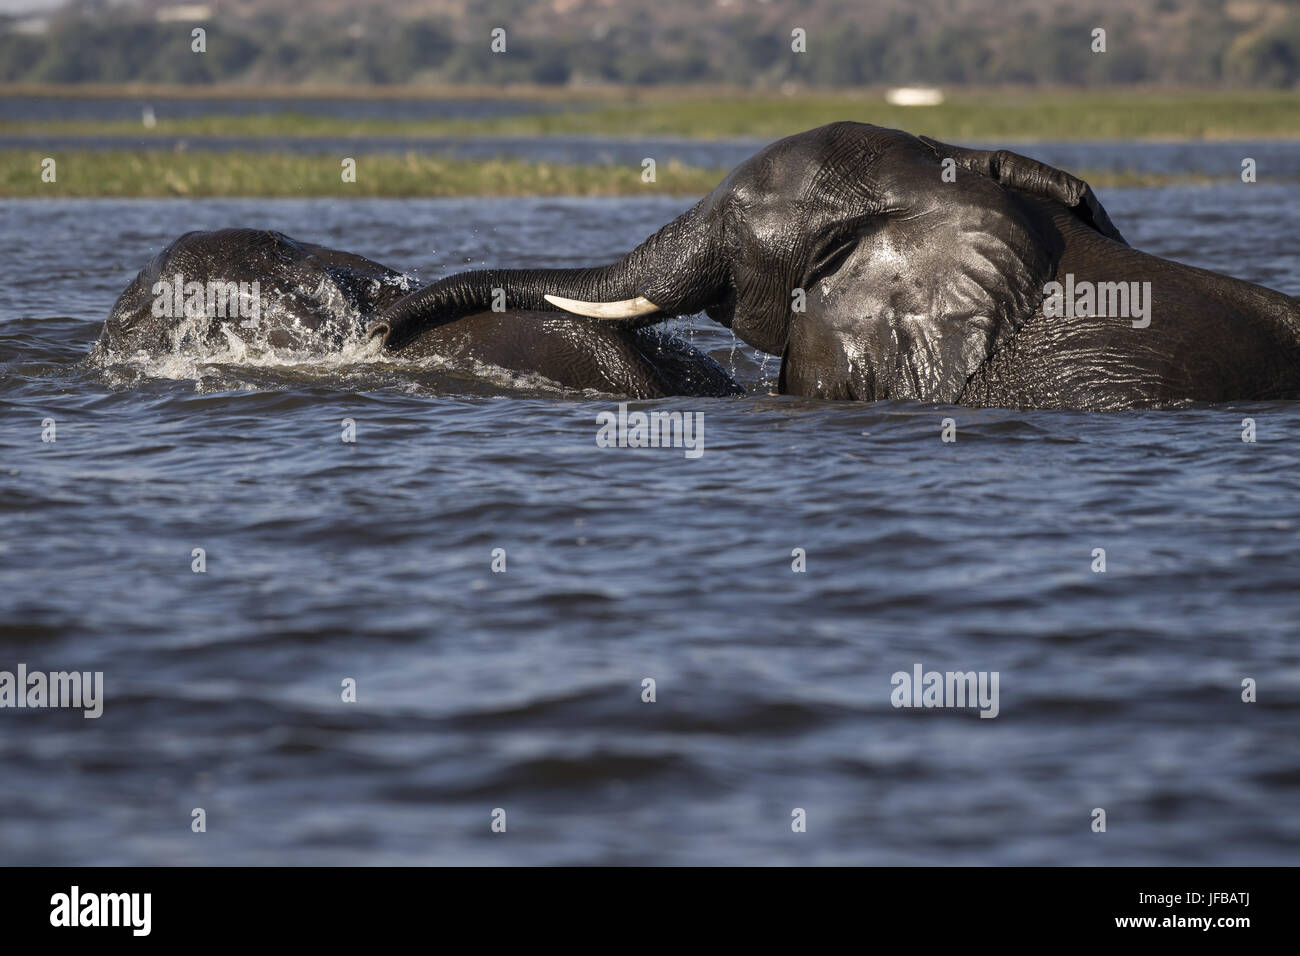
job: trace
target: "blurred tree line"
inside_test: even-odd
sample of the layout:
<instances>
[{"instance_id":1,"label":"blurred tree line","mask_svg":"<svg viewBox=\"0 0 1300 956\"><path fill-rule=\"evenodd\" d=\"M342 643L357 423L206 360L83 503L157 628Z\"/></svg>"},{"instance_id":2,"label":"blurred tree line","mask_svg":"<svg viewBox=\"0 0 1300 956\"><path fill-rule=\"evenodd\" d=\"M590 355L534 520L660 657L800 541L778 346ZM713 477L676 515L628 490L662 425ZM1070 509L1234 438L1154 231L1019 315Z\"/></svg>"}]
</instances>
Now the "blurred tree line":
<instances>
[{"instance_id":1,"label":"blurred tree line","mask_svg":"<svg viewBox=\"0 0 1300 956\"><path fill-rule=\"evenodd\" d=\"M1047 14L1030 9L996 19L937 17L920 6L898 5L871 21L834 2L808 23L806 53L792 53L789 24L800 19L756 7L764 16L720 15L706 9L689 18L658 15L654 5L635 3L559 20L565 26L542 30L536 8L524 12L519 0L503 0L480 9L471 4L440 20L399 17L382 4L309 17L295 12L291 4L258 8L240 17L220 15L202 22L158 21L155 9L81 4L53 17L36 31L29 20L0 19L0 81L60 83L125 82L177 83L485 84L524 83L555 85L590 82L644 85L687 84L847 86L908 83L1086 85L1135 82L1282 87L1300 86L1300 1L1272 0L1263 20L1229 16L1231 4L1193 0L1154 0L1170 16L1159 26L1122 6L1106 12L1107 53L1093 54L1091 34L1099 19L1063 6ZM506 23L507 52L490 52L490 30ZM190 32L197 25L207 30L205 54L192 54ZM554 14L583 0L550 0Z\"/></svg>"}]
</instances>

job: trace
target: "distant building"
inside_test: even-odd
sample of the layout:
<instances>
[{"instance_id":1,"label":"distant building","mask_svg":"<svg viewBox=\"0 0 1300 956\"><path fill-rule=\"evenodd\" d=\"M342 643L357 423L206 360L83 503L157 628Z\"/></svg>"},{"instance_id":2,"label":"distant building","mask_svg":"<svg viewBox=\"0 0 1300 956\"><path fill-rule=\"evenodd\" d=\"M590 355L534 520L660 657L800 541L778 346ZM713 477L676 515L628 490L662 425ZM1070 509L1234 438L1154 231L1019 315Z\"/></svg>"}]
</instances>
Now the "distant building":
<instances>
[{"instance_id":1,"label":"distant building","mask_svg":"<svg viewBox=\"0 0 1300 956\"><path fill-rule=\"evenodd\" d=\"M944 100L944 95L940 89L931 87L900 87L887 90L885 94L886 101L892 105L901 106L933 106L941 104Z\"/></svg>"},{"instance_id":2,"label":"distant building","mask_svg":"<svg viewBox=\"0 0 1300 956\"><path fill-rule=\"evenodd\" d=\"M212 15L210 6L203 4L183 4L161 7L155 13L155 19L160 22L183 22L204 21L210 19Z\"/></svg>"},{"instance_id":3,"label":"distant building","mask_svg":"<svg viewBox=\"0 0 1300 956\"><path fill-rule=\"evenodd\" d=\"M48 17L32 16L12 21L8 27L10 32L24 35L35 36L45 35L49 30L49 21Z\"/></svg>"}]
</instances>

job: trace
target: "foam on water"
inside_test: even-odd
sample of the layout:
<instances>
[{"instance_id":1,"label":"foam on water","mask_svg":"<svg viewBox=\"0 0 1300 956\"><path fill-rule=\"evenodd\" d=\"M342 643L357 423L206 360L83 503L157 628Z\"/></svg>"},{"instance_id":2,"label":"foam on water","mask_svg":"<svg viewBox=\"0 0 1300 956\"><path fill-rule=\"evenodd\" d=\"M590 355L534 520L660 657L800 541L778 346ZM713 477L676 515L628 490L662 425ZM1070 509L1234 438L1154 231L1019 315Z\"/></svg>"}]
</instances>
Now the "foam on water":
<instances>
[{"instance_id":1,"label":"foam on water","mask_svg":"<svg viewBox=\"0 0 1300 956\"><path fill-rule=\"evenodd\" d=\"M103 381L113 387L134 387L145 379L192 381L196 392L224 391L231 388L250 391L271 387L291 387L309 382L355 387L358 374L382 373L389 384L415 394L435 394L457 389L457 381L439 373L460 373L460 385L467 379L505 391L573 396L576 392L537 373L521 373L475 359L452 359L437 354L411 358L383 351L381 342L358 332L347 336L339 348L278 347L269 343L264 334L249 341L234 330L229 323L220 323L221 340L218 344L207 333L207 319L185 319L172 333L172 349L154 354L143 350L125 354L106 346L96 347L85 362L101 373ZM282 374L251 379L247 373L253 371ZM601 392L584 389L579 394L597 398ZM320 340L315 333L309 340Z\"/></svg>"}]
</instances>

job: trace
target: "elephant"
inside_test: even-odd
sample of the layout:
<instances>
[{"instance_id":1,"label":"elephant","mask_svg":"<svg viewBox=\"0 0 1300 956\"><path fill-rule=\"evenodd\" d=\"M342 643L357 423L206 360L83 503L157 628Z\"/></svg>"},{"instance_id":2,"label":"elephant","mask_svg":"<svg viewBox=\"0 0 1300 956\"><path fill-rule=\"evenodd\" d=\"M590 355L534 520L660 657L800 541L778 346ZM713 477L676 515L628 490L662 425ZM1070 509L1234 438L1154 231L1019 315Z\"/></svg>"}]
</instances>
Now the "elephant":
<instances>
[{"instance_id":1,"label":"elephant","mask_svg":"<svg viewBox=\"0 0 1300 956\"><path fill-rule=\"evenodd\" d=\"M115 303L91 356L106 361L144 351L155 354L205 347L228 348L232 337L266 346L316 352L341 350L347 341L364 342L365 328L375 315L412 291L410 278L362 256L296 240L279 232L252 228L185 233L164 249L134 278ZM527 321L485 308L412 338L400 354L417 360L435 355L472 370L482 363L518 373L535 373L563 387L641 398L689 395L725 396L744 392L721 366L680 338L647 328L634 329L567 315L528 316Z\"/></svg>"},{"instance_id":2,"label":"elephant","mask_svg":"<svg viewBox=\"0 0 1300 956\"><path fill-rule=\"evenodd\" d=\"M634 327L701 310L758 350L782 357L778 385L781 393L839 400L901 399L968 406L1099 410L1300 397L1300 301L1274 290L1144 253L1127 243L1086 181L1012 151L967 148L870 124L838 122L776 141L737 167L708 195L613 264L590 268L469 271L450 276L403 297L386 309L370 332L392 350L431 327L482 308L488 289L503 289L513 308L529 311L560 310Z\"/></svg>"}]
</instances>

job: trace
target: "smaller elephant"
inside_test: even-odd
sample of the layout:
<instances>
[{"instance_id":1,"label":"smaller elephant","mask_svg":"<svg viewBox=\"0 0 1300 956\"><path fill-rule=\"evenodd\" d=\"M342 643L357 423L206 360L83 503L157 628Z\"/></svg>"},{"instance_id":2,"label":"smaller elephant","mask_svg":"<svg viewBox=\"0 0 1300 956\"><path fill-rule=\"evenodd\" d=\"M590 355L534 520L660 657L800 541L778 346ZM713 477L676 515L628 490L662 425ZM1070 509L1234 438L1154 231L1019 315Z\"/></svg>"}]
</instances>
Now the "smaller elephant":
<instances>
[{"instance_id":1,"label":"smaller elephant","mask_svg":"<svg viewBox=\"0 0 1300 956\"><path fill-rule=\"evenodd\" d=\"M207 348L222 350L234 339L260 346L311 352L340 351L348 342L363 343L368 321L418 287L409 277L364 257L297 240L278 232L248 228L186 233L161 251L131 282L115 303L91 356L104 362L140 353L161 354ZM437 356L471 372L481 364L545 378L563 387L643 398L685 394L715 396L737 394L743 391L715 361L680 338L650 329L629 329L578 317L551 314L519 315L479 310L413 338L397 357L416 359Z\"/></svg>"}]
</instances>

